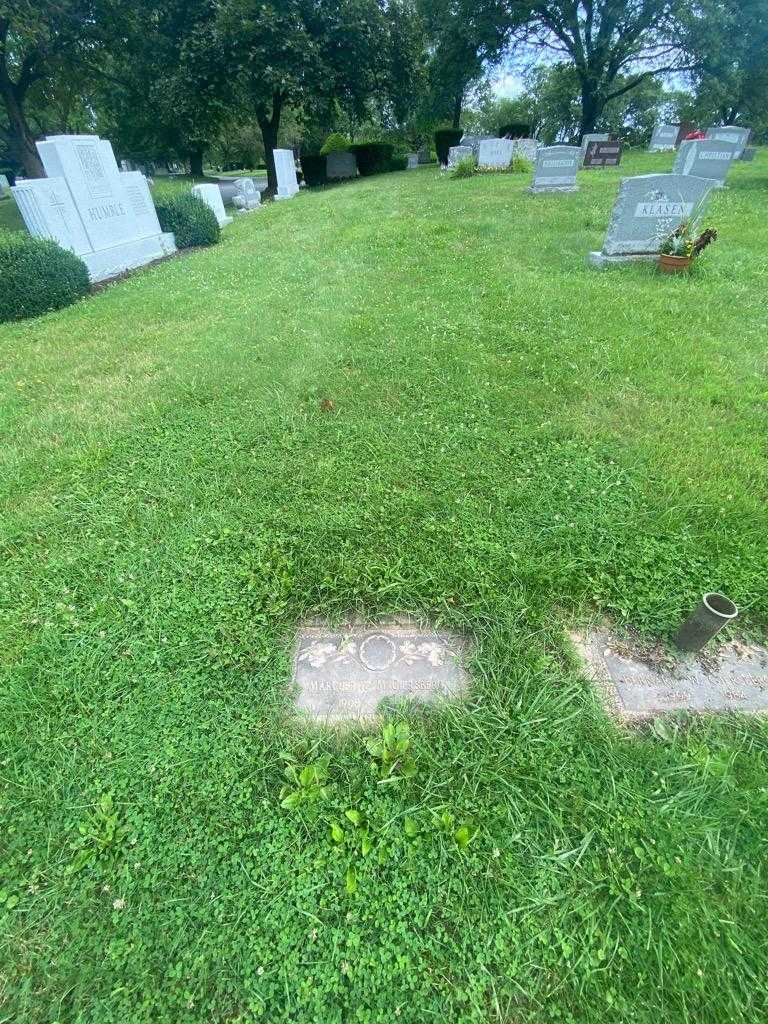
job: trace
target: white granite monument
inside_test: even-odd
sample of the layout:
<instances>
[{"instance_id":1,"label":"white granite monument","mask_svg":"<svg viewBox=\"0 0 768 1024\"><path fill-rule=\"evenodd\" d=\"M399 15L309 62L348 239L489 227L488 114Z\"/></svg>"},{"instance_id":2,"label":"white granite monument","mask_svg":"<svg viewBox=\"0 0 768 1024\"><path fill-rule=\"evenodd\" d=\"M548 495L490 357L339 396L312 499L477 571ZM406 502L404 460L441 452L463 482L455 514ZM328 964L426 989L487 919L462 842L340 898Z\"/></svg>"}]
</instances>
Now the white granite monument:
<instances>
[{"instance_id":1,"label":"white granite monument","mask_svg":"<svg viewBox=\"0 0 768 1024\"><path fill-rule=\"evenodd\" d=\"M166 256L176 251L173 234L162 232L146 178L139 172L119 172L110 142L93 135L57 135L36 143L47 178L20 181L11 191L30 234L51 239L80 257L86 265L92 282L102 281Z\"/></svg>"},{"instance_id":2,"label":"white granite monument","mask_svg":"<svg viewBox=\"0 0 768 1024\"><path fill-rule=\"evenodd\" d=\"M261 204L261 195L252 178L246 177L241 177L234 180L234 191L232 202L237 212L242 214L250 212L260 208Z\"/></svg>"},{"instance_id":3,"label":"white granite monument","mask_svg":"<svg viewBox=\"0 0 768 1024\"><path fill-rule=\"evenodd\" d=\"M709 139L705 140L688 140L682 142L674 165L673 174L691 175L712 180L717 188L724 188L727 175L732 163L737 156L738 148L735 143Z\"/></svg>"},{"instance_id":4,"label":"white granite monument","mask_svg":"<svg viewBox=\"0 0 768 1024\"><path fill-rule=\"evenodd\" d=\"M507 139L495 138L493 139L480 139L478 149L478 166L485 168L507 168L514 154L514 141Z\"/></svg>"},{"instance_id":5,"label":"white granite monument","mask_svg":"<svg viewBox=\"0 0 768 1024\"><path fill-rule=\"evenodd\" d=\"M581 160L581 149L575 146L557 145L539 148L536 157L533 181L528 191L534 194L552 192L577 192L576 174Z\"/></svg>"},{"instance_id":6,"label":"white granite monument","mask_svg":"<svg viewBox=\"0 0 768 1024\"><path fill-rule=\"evenodd\" d=\"M601 268L619 263L656 260L663 240L696 210L701 211L714 184L711 180L675 174L651 174L624 179L621 183L619 194L612 212L602 251L589 253L588 261L592 267Z\"/></svg>"},{"instance_id":7,"label":"white granite monument","mask_svg":"<svg viewBox=\"0 0 768 1024\"><path fill-rule=\"evenodd\" d=\"M232 224L232 218L226 215L222 196L218 185L210 183L202 183L192 186L191 192L197 196L212 210L216 217L220 228Z\"/></svg>"},{"instance_id":8,"label":"white granite monument","mask_svg":"<svg viewBox=\"0 0 768 1024\"><path fill-rule=\"evenodd\" d=\"M275 199L280 200L292 198L300 191L297 178L293 151L288 149L275 149L273 151L278 189Z\"/></svg>"}]
</instances>

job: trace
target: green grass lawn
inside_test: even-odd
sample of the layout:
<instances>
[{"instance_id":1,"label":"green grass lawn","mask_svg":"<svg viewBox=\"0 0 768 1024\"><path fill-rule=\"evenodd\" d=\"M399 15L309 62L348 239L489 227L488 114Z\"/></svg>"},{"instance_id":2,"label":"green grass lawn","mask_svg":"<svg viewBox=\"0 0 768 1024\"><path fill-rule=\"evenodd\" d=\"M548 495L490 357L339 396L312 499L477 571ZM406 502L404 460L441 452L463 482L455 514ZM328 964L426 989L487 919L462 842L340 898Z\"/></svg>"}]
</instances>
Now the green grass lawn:
<instances>
[{"instance_id":1,"label":"green grass lawn","mask_svg":"<svg viewBox=\"0 0 768 1024\"><path fill-rule=\"evenodd\" d=\"M430 167L303 195L235 220L217 247L163 263L55 315L0 328L2 589L0 593L0 1021L53 1024L189 1024L435 1022L753 1023L768 1015L766 872L768 732L760 722L735 719L624 734L608 720L572 658L565 630L604 615L652 636L668 634L704 589L722 589L744 608L741 629L758 636L768 621L767 388L768 152L737 166L709 209L720 237L688 278L668 279L641 265L596 273L584 264L587 250L600 248L620 175L670 169L673 156L629 156L621 170L582 172L578 195L527 196L527 176L497 175L452 182ZM473 692L465 706L411 717L415 778L380 786L359 732L317 733L292 723L287 681L292 631L303 617L420 613L472 637ZM280 807L285 752L304 766L328 754L329 798L293 810ZM368 855L346 809L365 816ZM329 821L342 825L343 843L330 838Z\"/></svg>"}]
</instances>

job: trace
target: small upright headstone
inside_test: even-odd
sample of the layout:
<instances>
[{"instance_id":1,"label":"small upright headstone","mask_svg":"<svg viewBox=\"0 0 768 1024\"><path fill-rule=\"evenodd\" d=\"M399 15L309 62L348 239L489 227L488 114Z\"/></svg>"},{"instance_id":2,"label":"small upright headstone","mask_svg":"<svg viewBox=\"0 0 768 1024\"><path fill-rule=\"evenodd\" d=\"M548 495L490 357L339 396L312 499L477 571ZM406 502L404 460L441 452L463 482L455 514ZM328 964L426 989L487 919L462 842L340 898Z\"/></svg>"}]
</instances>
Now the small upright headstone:
<instances>
[{"instance_id":1,"label":"small upright headstone","mask_svg":"<svg viewBox=\"0 0 768 1024\"><path fill-rule=\"evenodd\" d=\"M743 161L747 161L750 162L754 160L757 151L755 147L749 147L749 146L744 149L739 159Z\"/></svg>"},{"instance_id":2,"label":"small upright headstone","mask_svg":"<svg viewBox=\"0 0 768 1024\"><path fill-rule=\"evenodd\" d=\"M740 159L743 152L749 141L752 129L735 126L721 126L719 127L711 127L706 130L706 139L711 140L720 141L733 143L736 147L736 159Z\"/></svg>"},{"instance_id":3,"label":"small upright headstone","mask_svg":"<svg viewBox=\"0 0 768 1024\"><path fill-rule=\"evenodd\" d=\"M712 180L716 187L723 188L730 167L737 154L737 147L734 143L715 140L686 140L681 145L674 164L673 173L683 175L691 175Z\"/></svg>"},{"instance_id":4,"label":"small upright headstone","mask_svg":"<svg viewBox=\"0 0 768 1024\"><path fill-rule=\"evenodd\" d=\"M583 135L581 142L581 161L583 161L588 145L592 142L601 142L608 141L609 137L608 133L587 133Z\"/></svg>"},{"instance_id":5,"label":"small upright headstone","mask_svg":"<svg viewBox=\"0 0 768 1024\"><path fill-rule=\"evenodd\" d=\"M648 148L648 152L662 152L676 149L677 144L679 128L678 124L659 124L654 127L653 133Z\"/></svg>"},{"instance_id":6,"label":"small upright headstone","mask_svg":"<svg viewBox=\"0 0 768 1024\"><path fill-rule=\"evenodd\" d=\"M273 150L278 189L275 199L280 200L292 198L299 192L299 187L296 172L295 161L293 151L288 149L277 149Z\"/></svg>"},{"instance_id":7,"label":"small upright headstone","mask_svg":"<svg viewBox=\"0 0 768 1024\"><path fill-rule=\"evenodd\" d=\"M407 169L409 170L417 168L419 163L419 158L418 153L411 152L407 154Z\"/></svg>"},{"instance_id":8,"label":"small upright headstone","mask_svg":"<svg viewBox=\"0 0 768 1024\"><path fill-rule=\"evenodd\" d=\"M357 161L355 153L348 151L335 151L328 154L326 161L326 175L329 180L341 180L356 177L358 172Z\"/></svg>"},{"instance_id":9,"label":"small upright headstone","mask_svg":"<svg viewBox=\"0 0 768 1024\"><path fill-rule=\"evenodd\" d=\"M47 178L19 180L11 191L29 232L34 236L49 238L78 255L86 265L92 282L102 281L166 256L176 251L174 235L162 232L147 181L140 172L120 173L111 144L95 135L58 135L48 137L36 144Z\"/></svg>"},{"instance_id":10,"label":"small upright headstone","mask_svg":"<svg viewBox=\"0 0 768 1024\"><path fill-rule=\"evenodd\" d=\"M493 139L483 139L479 142L478 155L478 166L486 168L507 168L514 154L514 141L506 139L495 138Z\"/></svg>"},{"instance_id":11,"label":"small upright headstone","mask_svg":"<svg viewBox=\"0 0 768 1024\"><path fill-rule=\"evenodd\" d=\"M713 187L712 180L675 174L653 174L623 179L612 213L602 251L589 253L588 261L593 267L602 268L611 264L655 259L664 240L703 203Z\"/></svg>"},{"instance_id":12,"label":"small upright headstone","mask_svg":"<svg viewBox=\"0 0 768 1024\"><path fill-rule=\"evenodd\" d=\"M528 161L531 163L535 163L538 151L540 146L537 140L530 138L519 138L513 140L513 157L519 157Z\"/></svg>"},{"instance_id":13,"label":"small upright headstone","mask_svg":"<svg viewBox=\"0 0 768 1024\"><path fill-rule=\"evenodd\" d=\"M576 176L581 154L580 148L574 146L556 145L549 147L539 148L536 158L533 183L529 188L530 193L563 192L577 192Z\"/></svg>"},{"instance_id":14,"label":"small upright headstone","mask_svg":"<svg viewBox=\"0 0 768 1024\"><path fill-rule=\"evenodd\" d=\"M423 165L432 163L430 148L428 146L424 146L417 152L418 164Z\"/></svg>"},{"instance_id":15,"label":"small upright headstone","mask_svg":"<svg viewBox=\"0 0 768 1024\"><path fill-rule=\"evenodd\" d=\"M220 228L232 223L232 218L226 215L222 197L218 184L202 183L193 186L191 191L201 199L214 212Z\"/></svg>"},{"instance_id":16,"label":"small upright headstone","mask_svg":"<svg viewBox=\"0 0 768 1024\"><path fill-rule=\"evenodd\" d=\"M239 213L246 213L260 208L261 202L261 195L252 178L246 177L241 177L234 180L234 193L232 198L232 202L234 206Z\"/></svg>"},{"instance_id":17,"label":"small upright headstone","mask_svg":"<svg viewBox=\"0 0 768 1024\"><path fill-rule=\"evenodd\" d=\"M583 159L583 165L584 169L615 167L620 164L622 153L622 144L618 141L600 141L589 143Z\"/></svg>"},{"instance_id":18,"label":"small upright headstone","mask_svg":"<svg viewBox=\"0 0 768 1024\"><path fill-rule=\"evenodd\" d=\"M474 156L472 148L468 146L460 145L449 147L447 162L446 166L450 169L456 166L460 160Z\"/></svg>"}]
</instances>

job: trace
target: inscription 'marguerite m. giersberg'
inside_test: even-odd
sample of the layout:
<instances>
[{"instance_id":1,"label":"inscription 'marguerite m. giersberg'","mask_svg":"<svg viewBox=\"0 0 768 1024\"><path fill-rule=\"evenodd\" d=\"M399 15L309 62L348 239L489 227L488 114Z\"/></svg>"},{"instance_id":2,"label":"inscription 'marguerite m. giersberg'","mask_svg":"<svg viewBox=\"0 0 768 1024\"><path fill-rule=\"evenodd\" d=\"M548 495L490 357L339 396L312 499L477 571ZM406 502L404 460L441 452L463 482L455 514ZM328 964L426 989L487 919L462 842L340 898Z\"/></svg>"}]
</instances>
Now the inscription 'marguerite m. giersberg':
<instances>
[{"instance_id":1,"label":"inscription 'marguerite m. giersberg'","mask_svg":"<svg viewBox=\"0 0 768 1024\"><path fill-rule=\"evenodd\" d=\"M297 708L315 718L325 721L366 720L375 717L380 701L388 699L406 699L426 701L455 697L466 689L467 679L461 664L464 647L462 640L453 634L424 630L409 621L375 627L356 625L336 630L321 626L311 626L300 630L295 648L293 678L298 687Z\"/></svg>"}]
</instances>

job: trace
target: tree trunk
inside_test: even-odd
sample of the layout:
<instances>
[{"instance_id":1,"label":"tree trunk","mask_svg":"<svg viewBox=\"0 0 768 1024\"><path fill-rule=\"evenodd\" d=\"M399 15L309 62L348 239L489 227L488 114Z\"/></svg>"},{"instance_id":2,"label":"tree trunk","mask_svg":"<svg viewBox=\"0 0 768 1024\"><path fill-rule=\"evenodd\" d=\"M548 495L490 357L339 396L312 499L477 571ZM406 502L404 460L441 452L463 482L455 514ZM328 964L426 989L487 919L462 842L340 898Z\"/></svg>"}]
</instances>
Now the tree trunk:
<instances>
[{"instance_id":1,"label":"tree trunk","mask_svg":"<svg viewBox=\"0 0 768 1024\"><path fill-rule=\"evenodd\" d=\"M194 177L204 177L203 164L203 156L204 150L202 146L197 146L199 147L192 148L189 153L190 169L191 175Z\"/></svg>"},{"instance_id":2,"label":"tree trunk","mask_svg":"<svg viewBox=\"0 0 768 1024\"><path fill-rule=\"evenodd\" d=\"M459 90L454 99L452 122L452 127L457 130L460 128L460 123L463 101L463 90Z\"/></svg>"},{"instance_id":3,"label":"tree trunk","mask_svg":"<svg viewBox=\"0 0 768 1024\"><path fill-rule=\"evenodd\" d=\"M277 182L273 150L277 148L281 113L283 100L280 94L274 94L273 99L271 116L267 116L263 111L257 114L257 120L261 131L264 148L268 182L267 189L267 194L273 197L277 192Z\"/></svg>"},{"instance_id":4,"label":"tree trunk","mask_svg":"<svg viewBox=\"0 0 768 1024\"><path fill-rule=\"evenodd\" d=\"M602 104L596 91L593 86L591 81L586 80L582 80L581 86L582 106L579 134L579 142L581 142L585 134L593 132L596 124L602 112Z\"/></svg>"},{"instance_id":5,"label":"tree trunk","mask_svg":"<svg viewBox=\"0 0 768 1024\"><path fill-rule=\"evenodd\" d=\"M25 176L29 178L45 178L45 172L36 148L34 137L30 129L21 105L10 82L5 82L2 91L4 104L9 123L9 135L12 148L23 167Z\"/></svg>"}]
</instances>

